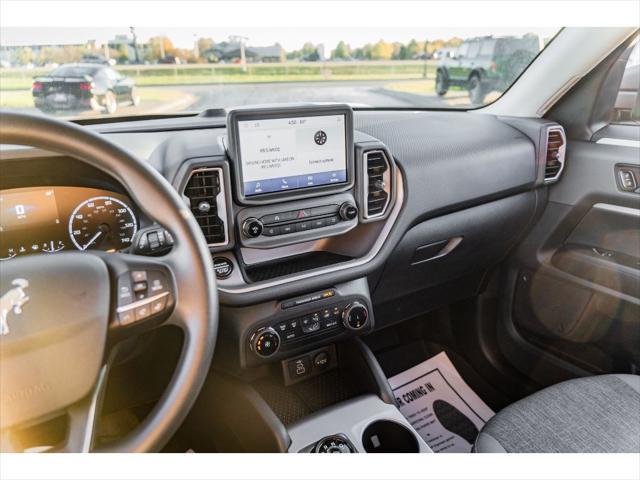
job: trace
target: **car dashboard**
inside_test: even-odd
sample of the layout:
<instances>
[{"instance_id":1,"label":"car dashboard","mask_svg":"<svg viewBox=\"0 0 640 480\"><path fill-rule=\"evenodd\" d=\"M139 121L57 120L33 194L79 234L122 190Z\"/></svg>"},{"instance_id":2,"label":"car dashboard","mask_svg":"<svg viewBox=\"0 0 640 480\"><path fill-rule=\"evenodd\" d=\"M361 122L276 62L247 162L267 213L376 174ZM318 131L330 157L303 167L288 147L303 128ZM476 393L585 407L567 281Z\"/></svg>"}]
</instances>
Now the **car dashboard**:
<instances>
[{"instance_id":1,"label":"car dashboard","mask_svg":"<svg viewBox=\"0 0 640 480\"><path fill-rule=\"evenodd\" d=\"M204 112L201 116L87 126L145 159L171 183L194 215L208 244L217 279L218 298L221 304L220 339L215 361L229 370L240 371L263 365L280 364L287 385L318 374L335 364L333 345L339 341L362 335L476 293L487 270L498 263L528 228L547 202L545 185L559 179L565 158L550 167L547 152L552 132L564 134L560 125L537 119L520 119L461 112L352 111L347 105L296 105L283 107ZM157 226L117 181L77 160L39 151L5 149L2 188L3 232L1 250L4 260L23 254L47 254L68 249L118 251L160 256L168 244L158 245L158 234L170 238L171 225ZM300 361L310 362L310 353L327 355L328 360L315 368L294 369ZM306 157L303 170L293 159Z\"/></svg>"}]
</instances>

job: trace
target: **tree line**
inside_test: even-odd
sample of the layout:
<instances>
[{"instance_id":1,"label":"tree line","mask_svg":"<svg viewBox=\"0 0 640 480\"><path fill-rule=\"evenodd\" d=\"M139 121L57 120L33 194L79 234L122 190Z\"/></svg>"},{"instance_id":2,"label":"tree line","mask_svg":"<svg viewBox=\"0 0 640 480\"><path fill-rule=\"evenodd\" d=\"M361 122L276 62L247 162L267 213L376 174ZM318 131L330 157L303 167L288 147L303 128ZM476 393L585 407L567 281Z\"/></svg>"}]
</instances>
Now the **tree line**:
<instances>
[{"instance_id":1,"label":"tree line","mask_svg":"<svg viewBox=\"0 0 640 480\"><path fill-rule=\"evenodd\" d=\"M178 58L185 63L217 63L218 59L214 54L215 41L211 38L199 38L194 44L194 48L176 48L170 38L163 36L158 36L149 39L146 43L137 45L137 58L135 58L133 44L121 44L114 48L83 45L44 46L36 48L26 46L16 48L13 55L13 63L21 65L34 64L42 65L78 62L86 55L99 54L115 60L118 64L139 63L156 63L169 56ZM322 51L322 46L307 42L300 49L286 52L286 58L293 61L297 60L314 61L327 59L336 60L407 60L431 57L435 51L444 48L454 48L461 44L464 39L454 37L446 40L421 41L414 39L405 44L401 42L387 42L383 40L358 47L352 47L344 41L340 41L332 51L326 53Z\"/></svg>"}]
</instances>

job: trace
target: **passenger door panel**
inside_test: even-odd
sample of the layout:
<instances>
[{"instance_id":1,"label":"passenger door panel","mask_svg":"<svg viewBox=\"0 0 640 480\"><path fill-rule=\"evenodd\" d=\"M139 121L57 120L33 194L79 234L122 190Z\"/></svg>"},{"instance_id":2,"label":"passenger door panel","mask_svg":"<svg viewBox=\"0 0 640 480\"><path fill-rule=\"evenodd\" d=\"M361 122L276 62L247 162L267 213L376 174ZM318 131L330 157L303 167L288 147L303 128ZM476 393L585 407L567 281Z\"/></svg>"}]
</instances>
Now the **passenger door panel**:
<instances>
[{"instance_id":1,"label":"passenger door panel","mask_svg":"<svg viewBox=\"0 0 640 480\"><path fill-rule=\"evenodd\" d=\"M549 187L549 202L539 222L519 248L513 267L517 270L511 315L515 329L526 342L540 347L540 355L552 354L591 373L621 372L636 371L640 363L640 241L640 195L620 188L616 166L621 164L638 166L640 151L636 148L572 140L568 145L565 170L559 183Z\"/></svg>"}]
</instances>

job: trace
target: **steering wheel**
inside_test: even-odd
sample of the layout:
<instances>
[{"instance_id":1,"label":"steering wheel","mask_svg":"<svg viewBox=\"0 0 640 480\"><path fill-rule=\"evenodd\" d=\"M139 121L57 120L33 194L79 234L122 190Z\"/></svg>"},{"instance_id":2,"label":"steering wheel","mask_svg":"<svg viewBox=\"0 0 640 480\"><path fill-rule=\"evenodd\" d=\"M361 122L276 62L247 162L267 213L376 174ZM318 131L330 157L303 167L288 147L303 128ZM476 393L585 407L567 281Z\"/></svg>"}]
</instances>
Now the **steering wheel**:
<instances>
[{"instance_id":1,"label":"steering wheel","mask_svg":"<svg viewBox=\"0 0 640 480\"><path fill-rule=\"evenodd\" d=\"M169 229L175 241L171 251L162 257L148 257L122 253L62 252L51 255L18 257L2 264L0 279L2 299L2 329L0 337L0 438L2 451L18 450L12 443L12 431L24 425L33 425L58 415L67 414L69 421L66 439L55 451L147 452L160 450L180 426L202 387L211 363L218 328L218 307L214 270L206 241L195 219L178 194L164 178L151 167L101 136L74 124L39 116L3 112L0 118L0 143L31 146L73 157L105 172L120 182L142 211L159 224ZM183 346L175 372L159 401L143 422L125 438L104 446L94 445L94 432L115 346L123 340L165 325L178 326L183 332ZM140 300L130 294L131 276L138 279L147 276L150 297Z\"/></svg>"}]
</instances>

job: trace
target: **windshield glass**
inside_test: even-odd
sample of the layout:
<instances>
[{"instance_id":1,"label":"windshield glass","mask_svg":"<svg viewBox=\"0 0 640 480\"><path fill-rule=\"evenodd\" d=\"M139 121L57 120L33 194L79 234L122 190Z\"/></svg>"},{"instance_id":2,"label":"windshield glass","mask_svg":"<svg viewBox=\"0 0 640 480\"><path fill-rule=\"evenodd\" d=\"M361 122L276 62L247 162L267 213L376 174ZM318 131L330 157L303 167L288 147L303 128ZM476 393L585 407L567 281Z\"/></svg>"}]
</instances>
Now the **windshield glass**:
<instances>
[{"instance_id":1,"label":"windshield glass","mask_svg":"<svg viewBox=\"0 0 640 480\"><path fill-rule=\"evenodd\" d=\"M53 70L49 75L55 77L77 77L90 76L94 74L98 69L95 67L90 67L72 64L68 65L61 66Z\"/></svg>"},{"instance_id":2,"label":"windshield glass","mask_svg":"<svg viewBox=\"0 0 640 480\"><path fill-rule=\"evenodd\" d=\"M465 109L482 107L500 97L558 32L558 28L527 28L491 29L481 28L298 29L114 28L39 28L13 27L0 30L0 108L72 118L183 113L251 104L315 102L340 102L363 108L390 108Z\"/></svg>"}]
</instances>

